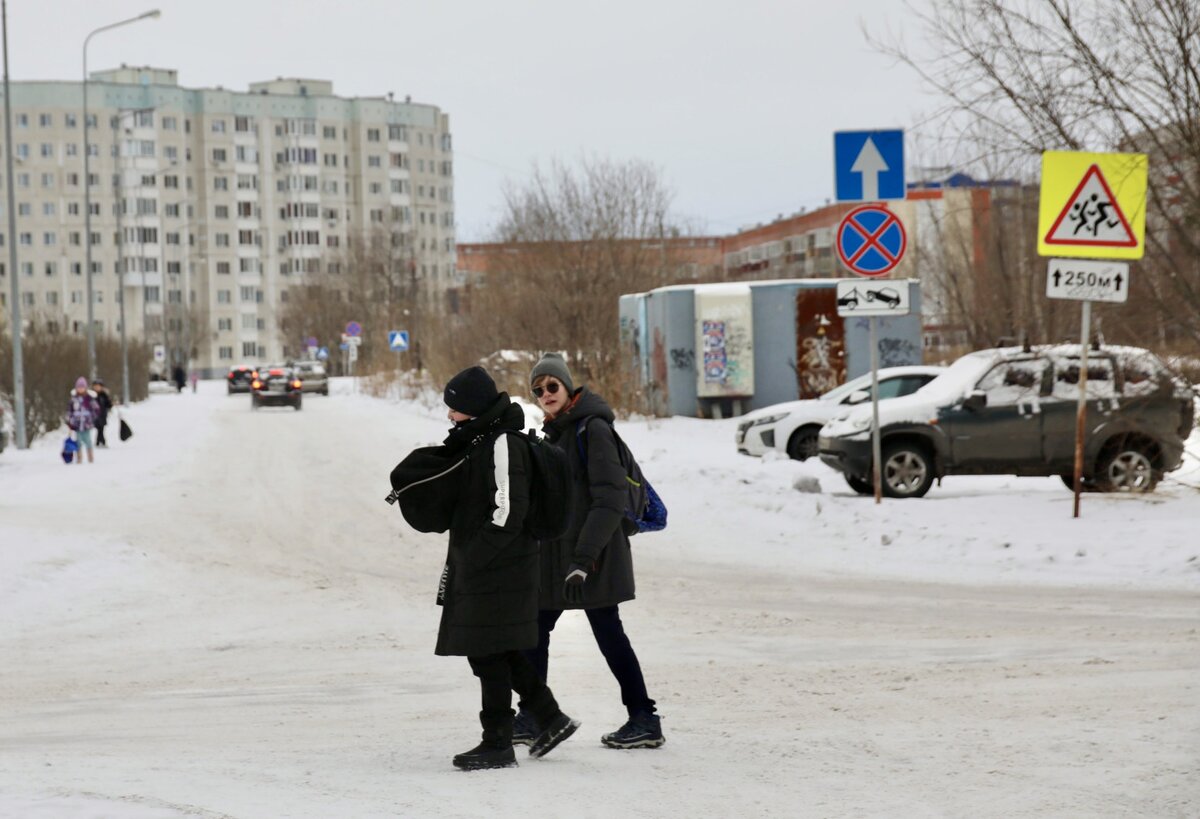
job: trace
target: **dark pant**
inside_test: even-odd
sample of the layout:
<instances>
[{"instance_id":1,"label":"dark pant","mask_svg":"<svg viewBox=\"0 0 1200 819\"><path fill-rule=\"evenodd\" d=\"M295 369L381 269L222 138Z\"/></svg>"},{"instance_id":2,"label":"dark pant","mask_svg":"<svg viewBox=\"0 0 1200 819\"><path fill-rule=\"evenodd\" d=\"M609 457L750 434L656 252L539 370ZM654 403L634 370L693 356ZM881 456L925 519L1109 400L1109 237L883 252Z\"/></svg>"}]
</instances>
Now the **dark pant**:
<instances>
[{"instance_id":1,"label":"dark pant","mask_svg":"<svg viewBox=\"0 0 1200 819\"><path fill-rule=\"evenodd\" d=\"M607 607L587 609L585 611L595 639L613 675L620 686L622 701L631 717L639 712L655 713L655 701L649 698L638 659L623 628L617 605ZM539 614L539 642L537 648L528 654L541 679L546 680L548 676L548 652L551 633L563 610L541 610Z\"/></svg>"},{"instance_id":2,"label":"dark pant","mask_svg":"<svg viewBox=\"0 0 1200 819\"><path fill-rule=\"evenodd\" d=\"M482 706L480 717L485 742L501 746L511 743L513 713L512 706L512 691L516 691L520 698L519 704L522 709L529 711L540 726L547 725L560 710L552 693L523 652L517 651L467 657L474 674L480 679Z\"/></svg>"},{"instance_id":3,"label":"dark pant","mask_svg":"<svg viewBox=\"0 0 1200 819\"><path fill-rule=\"evenodd\" d=\"M106 446L105 433L105 424L101 424L96 427L98 433L96 443L97 446Z\"/></svg>"}]
</instances>

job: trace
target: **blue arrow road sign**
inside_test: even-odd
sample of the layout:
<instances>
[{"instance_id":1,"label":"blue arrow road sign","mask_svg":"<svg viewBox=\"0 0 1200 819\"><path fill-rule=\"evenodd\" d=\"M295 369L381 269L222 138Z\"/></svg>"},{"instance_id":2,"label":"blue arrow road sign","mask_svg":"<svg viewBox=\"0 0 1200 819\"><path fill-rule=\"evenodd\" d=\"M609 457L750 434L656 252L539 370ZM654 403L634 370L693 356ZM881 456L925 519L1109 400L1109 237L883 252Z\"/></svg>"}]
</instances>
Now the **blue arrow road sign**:
<instances>
[{"instance_id":1,"label":"blue arrow road sign","mask_svg":"<svg viewBox=\"0 0 1200 819\"><path fill-rule=\"evenodd\" d=\"M903 130L834 132L834 141L836 198L839 202L895 200L904 199L906 191Z\"/></svg>"},{"instance_id":2,"label":"blue arrow road sign","mask_svg":"<svg viewBox=\"0 0 1200 819\"><path fill-rule=\"evenodd\" d=\"M315 356L320 360L324 360L328 359L329 352L327 347L320 347Z\"/></svg>"},{"instance_id":3,"label":"blue arrow road sign","mask_svg":"<svg viewBox=\"0 0 1200 819\"><path fill-rule=\"evenodd\" d=\"M854 209L844 218L839 226L836 237L836 247L839 258L849 269L860 275L871 277L885 275L897 265L905 253L907 241L906 232L899 218L885 207L868 205Z\"/></svg>"},{"instance_id":4,"label":"blue arrow road sign","mask_svg":"<svg viewBox=\"0 0 1200 819\"><path fill-rule=\"evenodd\" d=\"M407 331L389 331L388 336L388 344L390 349L397 351L406 351L409 347L409 335Z\"/></svg>"},{"instance_id":5,"label":"blue arrow road sign","mask_svg":"<svg viewBox=\"0 0 1200 819\"><path fill-rule=\"evenodd\" d=\"M339 349L344 351L348 349L350 345L347 343L342 343L339 345Z\"/></svg>"}]
</instances>

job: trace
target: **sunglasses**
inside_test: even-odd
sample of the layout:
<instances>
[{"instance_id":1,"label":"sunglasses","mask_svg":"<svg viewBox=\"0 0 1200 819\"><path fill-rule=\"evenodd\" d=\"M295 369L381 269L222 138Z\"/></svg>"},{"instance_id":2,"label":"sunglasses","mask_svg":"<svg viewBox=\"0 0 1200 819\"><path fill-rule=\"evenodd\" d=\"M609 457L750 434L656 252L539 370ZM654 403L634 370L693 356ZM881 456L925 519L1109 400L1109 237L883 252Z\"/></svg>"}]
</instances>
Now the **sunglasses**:
<instances>
[{"instance_id":1,"label":"sunglasses","mask_svg":"<svg viewBox=\"0 0 1200 819\"><path fill-rule=\"evenodd\" d=\"M548 393L552 395L557 393L561 385L557 382L550 381L543 387L534 387L532 390L534 396L540 399L544 393Z\"/></svg>"}]
</instances>

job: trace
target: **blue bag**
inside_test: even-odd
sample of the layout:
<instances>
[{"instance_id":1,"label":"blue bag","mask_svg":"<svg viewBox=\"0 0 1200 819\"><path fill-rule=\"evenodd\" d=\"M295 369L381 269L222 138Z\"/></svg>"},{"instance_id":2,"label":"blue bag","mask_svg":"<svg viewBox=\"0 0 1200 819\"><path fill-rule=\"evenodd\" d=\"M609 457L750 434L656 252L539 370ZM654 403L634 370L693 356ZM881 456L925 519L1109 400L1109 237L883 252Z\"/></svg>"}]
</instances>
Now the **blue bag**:
<instances>
[{"instance_id":1,"label":"blue bag","mask_svg":"<svg viewBox=\"0 0 1200 819\"><path fill-rule=\"evenodd\" d=\"M61 455L65 464L71 464L74 459L75 454L79 448L78 444L72 435L68 435L64 441L63 447Z\"/></svg>"},{"instance_id":2,"label":"blue bag","mask_svg":"<svg viewBox=\"0 0 1200 819\"><path fill-rule=\"evenodd\" d=\"M619 460L625 471L627 495L622 529L628 537L641 532L661 531L667 524L667 507L644 475L627 445L610 425L617 447ZM577 424L576 437L578 450L585 469L587 465L587 456L583 441L588 418Z\"/></svg>"}]
</instances>

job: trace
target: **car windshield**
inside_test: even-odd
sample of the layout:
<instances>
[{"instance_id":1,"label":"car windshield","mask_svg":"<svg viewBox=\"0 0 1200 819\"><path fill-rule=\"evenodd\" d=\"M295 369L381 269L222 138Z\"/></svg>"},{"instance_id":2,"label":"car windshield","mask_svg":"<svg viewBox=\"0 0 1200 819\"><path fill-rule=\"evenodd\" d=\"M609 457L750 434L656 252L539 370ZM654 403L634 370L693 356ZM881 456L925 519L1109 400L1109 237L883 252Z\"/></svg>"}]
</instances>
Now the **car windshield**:
<instances>
[{"instance_id":1,"label":"car windshield","mask_svg":"<svg viewBox=\"0 0 1200 819\"><path fill-rule=\"evenodd\" d=\"M849 381L819 396L818 400L838 402L856 390L869 389L870 379L869 374Z\"/></svg>"}]
</instances>

